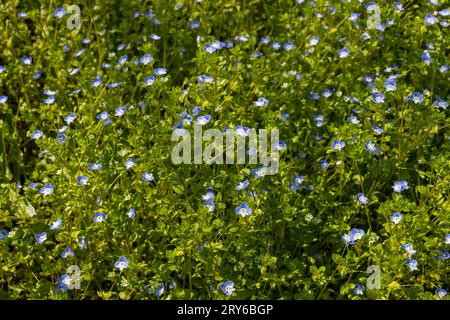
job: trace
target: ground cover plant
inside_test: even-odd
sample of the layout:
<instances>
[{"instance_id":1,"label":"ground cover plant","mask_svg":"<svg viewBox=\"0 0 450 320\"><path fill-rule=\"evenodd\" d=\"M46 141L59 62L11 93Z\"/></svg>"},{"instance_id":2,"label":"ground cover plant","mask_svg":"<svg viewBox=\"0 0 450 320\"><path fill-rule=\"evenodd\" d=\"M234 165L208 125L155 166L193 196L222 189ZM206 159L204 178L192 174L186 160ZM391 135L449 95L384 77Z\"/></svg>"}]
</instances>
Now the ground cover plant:
<instances>
[{"instance_id":1,"label":"ground cover plant","mask_svg":"<svg viewBox=\"0 0 450 320\"><path fill-rule=\"evenodd\" d=\"M450 1L440 0L403 1L239 0L122 0L87 0L70 3L58 1L6 0L0 4L0 205L0 298L5 299L448 299L450 243L450 175L449 84L450 44L449 29ZM250 129L278 130L280 140L274 147L280 159L277 172L269 172L262 163L193 163L174 163L171 157L175 144L172 133L194 137L194 125L226 133L233 129L245 138Z\"/></svg>"}]
</instances>

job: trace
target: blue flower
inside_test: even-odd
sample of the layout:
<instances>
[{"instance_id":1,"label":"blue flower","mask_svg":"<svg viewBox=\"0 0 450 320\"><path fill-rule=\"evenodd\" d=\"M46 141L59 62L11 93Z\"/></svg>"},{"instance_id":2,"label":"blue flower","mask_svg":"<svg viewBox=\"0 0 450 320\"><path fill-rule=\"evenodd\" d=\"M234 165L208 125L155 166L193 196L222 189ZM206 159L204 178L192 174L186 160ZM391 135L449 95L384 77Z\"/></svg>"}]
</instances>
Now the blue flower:
<instances>
[{"instance_id":1,"label":"blue flower","mask_svg":"<svg viewBox=\"0 0 450 320\"><path fill-rule=\"evenodd\" d=\"M207 115L203 116L199 116L197 119L196 123L200 125L204 125L210 122L211 118L211 116L210 115Z\"/></svg>"},{"instance_id":2,"label":"blue flower","mask_svg":"<svg viewBox=\"0 0 450 320\"><path fill-rule=\"evenodd\" d=\"M94 215L93 222L97 223L102 222L106 219L106 215L100 212L96 212Z\"/></svg>"},{"instance_id":3,"label":"blue flower","mask_svg":"<svg viewBox=\"0 0 450 320\"><path fill-rule=\"evenodd\" d=\"M433 106L438 107L440 107L444 109L447 109L449 104L445 101L439 98L436 98L435 103L434 101Z\"/></svg>"},{"instance_id":4,"label":"blue flower","mask_svg":"<svg viewBox=\"0 0 450 320\"><path fill-rule=\"evenodd\" d=\"M235 189L239 191L242 190L246 189L249 184L249 180L245 180L245 181L239 183L235 188Z\"/></svg>"},{"instance_id":5,"label":"blue flower","mask_svg":"<svg viewBox=\"0 0 450 320\"><path fill-rule=\"evenodd\" d=\"M414 92L410 97L409 95L409 100L414 102L415 104L422 103L424 101L422 95L418 92Z\"/></svg>"},{"instance_id":6,"label":"blue flower","mask_svg":"<svg viewBox=\"0 0 450 320\"><path fill-rule=\"evenodd\" d=\"M6 237L8 233L5 229L2 229L0 232L0 240L4 240Z\"/></svg>"},{"instance_id":7,"label":"blue flower","mask_svg":"<svg viewBox=\"0 0 450 320\"><path fill-rule=\"evenodd\" d=\"M64 120L67 125L68 125L76 120L76 118L77 118L75 113L71 113L71 114L65 117Z\"/></svg>"},{"instance_id":8,"label":"blue flower","mask_svg":"<svg viewBox=\"0 0 450 320\"><path fill-rule=\"evenodd\" d=\"M401 248L407 252L409 256L410 257L417 252L413 249L413 246L409 243L407 243L401 246Z\"/></svg>"},{"instance_id":9,"label":"blue flower","mask_svg":"<svg viewBox=\"0 0 450 320\"><path fill-rule=\"evenodd\" d=\"M398 193L404 190L408 190L409 189L407 181L395 181L393 186L392 187L394 191L394 192Z\"/></svg>"},{"instance_id":10,"label":"blue flower","mask_svg":"<svg viewBox=\"0 0 450 320\"><path fill-rule=\"evenodd\" d=\"M155 293L157 297L158 296L159 297L163 295L164 291L164 284L160 284Z\"/></svg>"},{"instance_id":11,"label":"blue flower","mask_svg":"<svg viewBox=\"0 0 450 320\"><path fill-rule=\"evenodd\" d=\"M55 12L54 11L53 17L55 17L59 19L61 19L64 15L68 14L66 13L68 12L61 7L58 7Z\"/></svg>"},{"instance_id":12,"label":"blue flower","mask_svg":"<svg viewBox=\"0 0 450 320\"><path fill-rule=\"evenodd\" d=\"M102 112L96 116L96 119L101 120L108 120L109 118L109 114L105 111Z\"/></svg>"},{"instance_id":13,"label":"blue flower","mask_svg":"<svg viewBox=\"0 0 450 320\"><path fill-rule=\"evenodd\" d=\"M21 59L21 63L24 65L28 65L32 64L32 58L27 56L23 56Z\"/></svg>"},{"instance_id":14,"label":"blue flower","mask_svg":"<svg viewBox=\"0 0 450 320\"><path fill-rule=\"evenodd\" d=\"M384 132L383 128L375 125L375 126L372 127L372 131L376 132L375 133L375 134L380 135Z\"/></svg>"},{"instance_id":15,"label":"blue flower","mask_svg":"<svg viewBox=\"0 0 450 320\"><path fill-rule=\"evenodd\" d=\"M165 75L167 72L166 68L158 68L154 69L154 72L156 76L158 76Z\"/></svg>"},{"instance_id":16,"label":"blue flower","mask_svg":"<svg viewBox=\"0 0 450 320\"><path fill-rule=\"evenodd\" d=\"M91 86L94 87L99 87L102 83L101 77L98 75L95 79L91 81Z\"/></svg>"},{"instance_id":17,"label":"blue flower","mask_svg":"<svg viewBox=\"0 0 450 320\"><path fill-rule=\"evenodd\" d=\"M244 137L248 136L250 132L250 128L241 126L236 126L235 131L236 135L239 136Z\"/></svg>"},{"instance_id":18,"label":"blue flower","mask_svg":"<svg viewBox=\"0 0 450 320\"><path fill-rule=\"evenodd\" d=\"M323 124L324 116L322 115L313 115L314 120L316 121L316 125L317 127L321 127Z\"/></svg>"},{"instance_id":19,"label":"blue flower","mask_svg":"<svg viewBox=\"0 0 450 320\"><path fill-rule=\"evenodd\" d=\"M431 14L427 14L424 19L425 21L426 26L430 26L436 24L434 23L439 23L439 19L433 15Z\"/></svg>"},{"instance_id":20,"label":"blue flower","mask_svg":"<svg viewBox=\"0 0 450 320\"><path fill-rule=\"evenodd\" d=\"M0 104L2 104L7 103L5 102L9 99L8 98L7 96L0 96Z\"/></svg>"},{"instance_id":21,"label":"blue flower","mask_svg":"<svg viewBox=\"0 0 450 320\"><path fill-rule=\"evenodd\" d=\"M294 49L294 45L292 41L290 41L286 43L283 46L283 47L286 51L290 51L290 50Z\"/></svg>"},{"instance_id":22,"label":"blue flower","mask_svg":"<svg viewBox=\"0 0 450 320\"><path fill-rule=\"evenodd\" d=\"M260 107L262 107L268 104L269 102L270 101L263 97L258 98L256 101L254 101L255 106Z\"/></svg>"},{"instance_id":23,"label":"blue flower","mask_svg":"<svg viewBox=\"0 0 450 320\"><path fill-rule=\"evenodd\" d=\"M115 262L114 267L122 271L126 268L128 267L129 263L126 257L122 256Z\"/></svg>"},{"instance_id":24,"label":"blue flower","mask_svg":"<svg viewBox=\"0 0 450 320\"><path fill-rule=\"evenodd\" d=\"M70 256L74 256L74 252L69 248L67 248L61 253L61 257L64 259L65 259Z\"/></svg>"},{"instance_id":25,"label":"blue flower","mask_svg":"<svg viewBox=\"0 0 450 320\"><path fill-rule=\"evenodd\" d=\"M40 189L40 193L44 195L51 195L54 191L54 190L51 183L47 183L44 187Z\"/></svg>"},{"instance_id":26,"label":"blue flower","mask_svg":"<svg viewBox=\"0 0 450 320\"><path fill-rule=\"evenodd\" d=\"M410 271L414 271L418 270L417 266L418 264L416 260L412 259L407 259L406 262L407 266L409 267Z\"/></svg>"},{"instance_id":27,"label":"blue flower","mask_svg":"<svg viewBox=\"0 0 450 320\"><path fill-rule=\"evenodd\" d=\"M100 163L95 163L93 164L89 164L88 167L90 170L95 171L96 171L102 168L102 164Z\"/></svg>"},{"instance_id":28,"label":"blue flower","mask_svg":"<svg viewBox=\"0 0 450 320\"><path fill-rule=\"evenodd\" d=\"M136 218L135 217L135 210L133 209L129 209L126 214L130 219Z\"/></svg>"},{"instance_id":29,"label":"blue flower","mask_svg":"<svg viewBox=\"0 0 450 320\"><path fill-rule=\"evenodd\" d=\"M252 212L251 208L245 203L241 203L235 210L236 214L238 214L242 216L243 217L245 217L251 214Z\"/></svg>"},{"instance_id":30,"label":"blue flower","mask_svg":"<svg viewBox=\"0 0 450 320\"><path fill-rule=\"evenodd\" d=\"M191 21L190 20L189 25L191 29L196 29L200 27L200 23L199 20L193 20L195 21Z\"/></svg>"},{"instance_id":31,"label":"blue flower","mask_svg":"<svg viewBox=\"0 0 450 320\"><path fill-rule=\"evenodd\" d=\"M35 130L33 134L31 135L31 139L37 140L43 136L43 132L39 130Z\"/></svg>"},{"instance_id":32,"label":"blue flower","mask_svg":"<svg viewBox=\"0 0 450 320\"><path fill-rule=\"evenodd\" d=\"M349 56L349 50L346 48L342 48L344 49L338 50L338 54L339 58L345 58Z\"/></svg>"},{"instance_id":33,"label":"blue flower","mask_svg":"<svg viewBox=\"0 0 450 320\"><path fill-rule=\"evenodd\" d=\"M47 240L47 234L46 232L42 232L42 233L35 235L35 238L38 244L42 244L43 242Z\"/></svg>"},{"instance_id":34,"label":"blue flower","mask_svg":"<svg viewBox=\"0 0 450 320\"><path fill-rule=\"evenodd\" d=\"M282 111L281 114L282 114L280 118L279 119L284 122L288 120L287 119L289 118L289 116L288 112L284 111Z\"/></svg>"},{"instance_id":35,"label":"blue flower","mask_svg":"<svg viewBox=\"0 0 450 320\"><path fill-rule=\"evenodd\" d=\"M56 221L52 222L52 224L50 226L50 230L55 230L59 229L62 225L62 219L58 218Z\"/></svg>"},{"instance_id":36,"label":"blue flower","mask_svg":"<svg viewBox=\"0 0 450 320\"><path fill-rule=\"evenodd\" d=\"M119 107L115 109L115 116L117 117L121 117L125 114L126 108L126 106L121 106L123 107Z\"/></svg>"},{"instance_id":37,"label":"blue flower","mask_svg":"<svg viewBox=\"0 0 450 320\"><path fill-rule=\"evenodd\" d=\"M60 133L59 133L56 138L57 142L62 145L66 140L66 136L64 134Z\"/></svg>"},{"instance_id":38,"label":"blue flower","mask_svg":"<svg viewBox=\"0 0 450 320\"><path fill-rule=\"evenodd\" d=\"M356 197L355 199L362 204L366 204L368 200L368 199L363 193L359 193Z\"/></svg>"},{"instance_id":39,"label":"blue flower","mask_svg":"<svg viewBox=\"0 0 450 320\"><path fill-rule=\"evenodd\" d=\"M142 175L142 180L146 182L149 182L154 180L154 177L152 173L144 172Z\"/></svg>"},{"instance_id":40,"label":"blue flower","mask_svg":"<svg viewBox=\"0 0 450 320\"><path fill-rule=\"evenodd\" d=\"M135 164L135 159L133 158L128 159L125 163L126 170L127 169L128 169L132 168Z\"/></svg>"},{"instance_id":41,"label":"blue flower","mask_svg":"<svg viewBox=\"0 0 450 320\"><path fill-rule=\"evenodd\" d=\"M427 64L431 63L432 59L430 55L428 50L423 50L425 51L421 54L422 62L423 62Z\"/></svg>"},{"instance_id":42,"label":"blue flower","mask_svg":"<svg viewBox=\"0 0 450 320\"><path fill-rule=\"evenodd\" d=\"M445 238L445 242L444 243L448 245L450 245L450 234L446 234Z\"/></svg>"},{"instance_id":43,"label":"blue flower","mask_svg":"<svg viewBox=\"0 0 450 320\"><path fill-rule=\"evenodd\" d=\"M79 237L78 244L79 248L82 250L84 249L87 243L87 239L83 237L81 237L80 239Z\"/></svg>"},{"instance_id":44,"label":"blue flower","mask_svg":"<svg viewBox=\"0 0 450 320\"><path fill-rule=\"evenodd\" d=\"M234 286L234 282L230 280L229 280L220 285L220 288L224 294L228 295L228 296L232 295L232 294L235 290Z\"/></svg>"},{"instance_id":45,"label":"blue flower","mask_svg":"<svg viewBox=\"0 0 450 320\"><path fill-rule=\"evenodd\" d=\"M324 159L322 159L319 163L319 167L322 169L327 169L329 167L329 163Z\"/></svg>"},{"instance_id":46,"label":"blue flower","mask_svg":"<svg viewBox=\"0 0 450 320\"><path fill-rule=\"evenodd\" d=\"M314 36L309 39L309 43L311 46L315 46L319 43L320 37L318 36Z\"/></svg>"},{"instance_id":47,"label":"blue flower","mask_svg":"<svg viewBox=\"0 0 450 320\"><path fill-rule=\"evenodd\" d=\"M53 104L56 100L54 96L49 96L48 98L43 101L43 104L49 105Z\"/></svg>"},{"instance_id":48,"label":"blue flower","mask_svg":"<svg viewBox=\"0 0 450 320\"><path fill-rule=\"evenodd\" d=\"M299 183L298 183L294 181L295 182L290 182L289 186L289 190L292 192L293 192L297 191L300 187Z\"/></svg>"},{"instance_id":49,"label":"blue flower","mask_svg":"<svg viewBox=\"0 0 450 320\"><path fill-rule=\"evenodd\" d=\"M333 142L331 147L333 150L340 151L344 148L346 144L343 141L335 139Z\"/></svg>"},{"instance_id":50,"label":"blue flower","mask_svg":"<svg viewBox=\"0 0 450 320\"><path fill-rule=\"evenodd\" d=\"M278 140L280 141L278 143L274 143L273 145L275 149L275 150L280 151L286 148L287 147L286 143L282 140Z\"/></svg>"},{"instance_id":51,"label":"blue flower","mask_svg":"<svg viewBox=\"0 0 450 320\"><path fill-rule=\"evenodd\" d=\"M254 169L251 170L252 175L256 178L263 178L266 174L266 170L263 166L262 168L258 168Z\"/></svg>"},{"instance_id":52,"label":"blue flower","mask_svg":"<svg viewBox=\"0 0 450 320\"><path fill-rule=\"evenodd\" d=\"M395 224L401 223L399 222L402 220L402 216L399 212L395 212L391 217L390 215L390 220Z\"/></svg>"},{"instance_id":53,"label":"blue flower","mask_svg":"<svg viewBox=\"0 0 450 320\"><path fill-rule=\"evenodd\" d=\"M377 104L384 103L385 101L385 95L383 94L373 94L372 96L373 102Z\"/></svg>"},{"instance_id":54,"label":"blue flower","mask_svg":"<svg viewBox=\"0 0 450 320\"><path fill-rule=\"evenodd\" d=\"M384 84L384 86L387 92L395 91L396 89L396 81L393 79L387 79Z\"/></svg>"},{"instance_id":55,"label":"blue flower","mask_svg":"<svg viewBox=\"0 0 450 320\"><path fill-rule=\"evenodd\" d=\"M446 260L450 258L450 253L444 249L442 248L439 249L439 251L443 254L441 255L437 255L435 258L439 260Z\"/></svg>"},{"instance_id":56,"label":"blue flower","mask_svg":"<svg viewBox=\"0 0 450 320\"><path fill-rule=\"evenodd\" d=\"M118 63L122 65L126 63L128 61L128 57L129 56L125 55L121 57L120 57L118 61Z\"/></svg>"},{"instance_id":57,"label":"blue flower","mask_svg":"<svg viewBox=\"0 0 450 320\"><path fill-rule=\"evenodd\" d=\"M139 61L141 64L146 65L153 61L153 57L149 54L146 54L140 58Z\"/></svg>"},{"instance_id":58,"label":"blue flower","mask_svg":"<svg viewBox=\"0 0 450 320\"><path fill-rule=\"evenodd\" d=\"M435 291L435 292L439 299L441 299L445 296L447 295L447 291L446 290L441 288L437 288Z\"/></svg>"},{"instance_id":59,"label":"blue flower","mask_svg":"<svg viewBox=\"0 0 450 320\"><path fill-rule=\"evenodd\" d=\"M366 289L364 285L359 284L355 284L354 290L354 294L357 295L363 295L365 290Z\"/></svg>"},{"instance_id":60,"label":"blue flower","mask_svg":"<svg viewBox=\"0 0 450 320\"><path fill-rule=\"evenodd\" d=\"M89 177L85 176L78 176L77 181L78 185L82 186L86 186L88 183Z\"/></svg>"},{"instance_id":61,"label":"blue flower","mask_svg":"<svg viewBox=\"0 0 450 320\"><path fill-rule=\"evenodd\" d=\"M0 74L4 72L5 70L4 66L0 65Z\"/></svg>"},{"instance_id":62,"label":"blue flower","mask_svg":"<svg viewBox=\"0 0 450 320\"><path fill-rule=\"evenodd\" d=\"M144 78L144 82L145 86L150 86L154 84L155 80L155 79L154 75L150 75L150 76Z\"/></svg>"}]
</instances>

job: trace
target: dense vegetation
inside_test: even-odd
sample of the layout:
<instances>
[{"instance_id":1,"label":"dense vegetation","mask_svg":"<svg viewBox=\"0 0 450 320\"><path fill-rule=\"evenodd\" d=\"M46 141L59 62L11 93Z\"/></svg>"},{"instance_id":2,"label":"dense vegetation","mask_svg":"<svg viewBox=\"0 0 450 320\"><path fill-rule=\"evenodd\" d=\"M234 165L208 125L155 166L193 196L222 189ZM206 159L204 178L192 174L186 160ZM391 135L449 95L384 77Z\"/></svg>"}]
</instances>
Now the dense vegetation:
<instances>
[{"instance_id":1,"label":"dense vegetation","mask_svg":"<svg viewBox=\"0 0 450 320\"><path fill-rule=\"evenodd\" d=\"M85 0L74 3L80 10L80 21L71 4L48 0L7 0L0 4L0 214L0 299L448 299L450 230L450 178L449 81L450 47L449 26L450 2L444 0L394 1L195 0ZM266 175L262 164L174 164L171 159L174 129L192 133L194 123L202 123L204 128L279 129L280 168L276 175Z\"/></svg>"}]
</instances>

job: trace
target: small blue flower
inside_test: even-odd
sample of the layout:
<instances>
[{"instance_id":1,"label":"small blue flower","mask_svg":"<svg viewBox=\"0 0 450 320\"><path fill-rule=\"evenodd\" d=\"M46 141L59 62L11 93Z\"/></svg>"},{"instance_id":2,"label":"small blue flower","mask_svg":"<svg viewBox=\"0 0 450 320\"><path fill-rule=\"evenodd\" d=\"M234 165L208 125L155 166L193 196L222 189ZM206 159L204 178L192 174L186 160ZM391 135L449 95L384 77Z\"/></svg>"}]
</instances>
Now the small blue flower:
<instances>
[{"instance_id":1,"label":"small blue flower","mask_svg":"<svg viewBox=\"0 0 450 320\"><path fill-rule=\"evenodd\" d=\"M344 49L338 50L338 55L340 59L345 58L349 56L349 50L346 48L342 48Z\"/></svg>"},{"instance_id":2,"label":"small blue flower","mask_svg":"<svg viewBox=\"0 0 450 320\"><path fill-rule=\"evenodd\" d=\"M242 190L246 189L249 184L249 180L245 180L245 181L239 183L235 188L235 189L239 191Z\"/></svg>"},{"instance_id":3,"label":"small blue flower","mask_svg":"<svg viewBox=\"0 0 450 320\"><path fill-rule=\"evenodd\" d=\"M363 193L359 193L356 197L355 199L362 204L367 204L368 199Z\"/></svg>"},{"instance_id":4,"label":"small blue flower","mask_svg":"<svg viewBox=\"0 0 450 320\"><path fill-rule=\"evenodd\" d=\"M439 98L436 98L435 103L434 101L433 106L438 107L445 109L447 109L449 104L445 101Z\"/></svg>"},{"instance_id":5,"label":"small blue flower","mask_svg":"<svg viewBox=\"0 0 450 320\"><path fill-rule=\"evenodd\" d=\"M149 182L154 180L155 179L152 173L144 172L142 175L142 180L146 182Z\"/></svg>"},{"instance_id":6,"label":"small blue flower","mask_svg":"<svg viewBox=\"0 0 450 320\"><path fill-rule=\"evenodd\" d=\"M8 98L7 96L0 96L0 104L2 104L7 103L5 102L9 99Z\"/></svg>"},{"instance_id":7,"label":"small blue flower","mask_svg":"<svg viewBox=\"0 0 450 320\"><path fill-rule=\"evenodd\" d=\"M422 95L418 92L414 92L410 97L409 95L409 100L414 102L415 104L422 103L424 101Z\"/></svg>"},{"instance_id":8,"label":"small blue flower","mask_svg":"<svg viewBox=\"0 0 450 320\"><path fill-rule=\"evenodd\" d=\"M292 41L290 41L286 43L283 46L284 50L289 51L293 49L294 49L294 45Z\"/></svg>"},{"instance_id":9,"label":"small blue flower","mask_svg":"<svg viewBox=\"0 0 450 320\"><path fill-rule=\"evenodd\" d=\"M384 86L387 92L391 92L396 91L396 81L393 79L387 79L384 84Z\"/></svg>"},{"instance_id":10,"label":"small blue flower","mask_svg":"<svg viewBox=\"0 0 450 320\"><path fill-rule=\"evenodd\" d=\"M129 263L126 257L122 256L115 262L114 267L122 271L126 268L128 267Z\"/></svg>"},{"instance_id":11,"label":"small blue flower","mask_svg":"<svg viewBox=\"0 0 450 320\"><path fill-rule=\"evenodd\" d=\"M149 54L146 54L140 58L139 61L141 64L146 65L153 61L153 57Z\"/></svg>"},{"instance_id":12,"label":"small blue flower","mask_svg":"<svg viewBox=\"0 0 450 320\"><path fill-rule=\"evenodd\" d=\"M442 254L443 255L438 255L437 254L436 259L441 260L446 260L450 258L450 253L444 249L442 248L439 249L439 250Z\"/></svg>"},{"instance_id":13,"label":"small blue flower","mask_svg":"<svg viewBox=\"0 0 450 320\"><path fill-rule=\"evenodd\" d=\"M418 263L416 260L412 259L407 259L406 262L407 266L409 267L410 271L415 271L419 269L417 267Z\"/></svg>"},{"instance_id":14,"label":"small blue flower","mask_svg":"<svg viewBox=\"0 0 450 320\"><path fill-rule=\"evenodd\" d=\"M318 36L314 36L309 39L309 43L311 46L315 46L319 43L320 37Z\"/></svg>"},{"instance_id":15,"label":"small blue flower","mask_svg":"<svg viewBox=\"0 0 450 320\"><path fill-rule=\"evenodd\" d=\"M65 117L64 120L67 125L68 125L76 120L76 118L77 118L75 113L71 113L71 114Z\"/></svg>"},{"instance_id":16,"label":"small blue flower","mask_svg":"<svg viewBox=\"0 0 450 320\"><path fill-rule=\"evenodd\" d=\"M158 68L154 69L154 72L156 76L161 76L166 74L167 72L166 68Z\"/></svg>"},{"instance_id":17,"label":"small blue flower","mask_svg":"<svg viewBox=\"0 0 450 320\"><path fill-rule=\"evenodd\" d=\"M254 101L255 106L260 107L262 107L268 104L269 102L270 101L263 97L258 98L256 101Z\"/></svg>"},{"instance_id":18,"label":"small blue flower","mask_svg":"<svg viewBox=\"0 0 450 320\"><path fill-rule=\"evenodd\" d=\"M5 70L4 66L0 65L0 74L4 72Z\"/></svg>"},{"instance_id":19,"label":"small blue flower","mask_svg":"<svg viewBox=\"0 0 450 320\"><path fill-rule=\"evenodd\" d=\"M86 247L87 241L87 239L83 237L81 238L79 238L78 243L78 247L82 250Z\"/></svg>"},{"instance_id":20,"label":"small blue flower","mask_svg":"<svg viewBox=\"0 0 450 320\"><path fill-rule=\"evenodd\" d=\"M322 169L327 169L329 167L329 163L324 159L322 159L319 163L319 167Z\"/></svg>"},{"instance_id":21,"label":"small blue flower","mask_svg":"<svg viewBox=\"0 0 450 320\"><path fill-rule=\"evenodd\" d=\"M297 191L300 187L299 183L298 183L294 181L295 182L290 182L289 186L289 190L292 192L293 192Z\"/></svg>"},{"instance_id":22,"label":"small blue flower","mask_svg":"<svg viewBox=\"0 0 450 320\"><path fill-rule=\"evenodd\" d=\"M263 178L266 174L266 170L263 166L262 168L258 168L254 169L251 170L252 175L256 178Z\"/></svg>"},{"instance_id":23,"label":"small blue flower","mask_svg":"<svg viewBox=\"0 0 450 320\"><path fill-rule=\"evenodd\" d=\"M417 252L413 249L413 246L409 243L407 243L401 246L401 248L407 252L409 256L410 257Z\"/></svg>"},{"instance_id":24,"label":"small blue flower","mask_svg":"<svg viewBox=\"0 0 450 320\"><path fill-rule=\"evenodd\" d=\"M163 295L164 291L164 284L160 284L155 293L157 297L158 296L159 297Z\"/></svg>"},{"instance_id":25,"label":"small blue flower","mask_svg":"<svg viewBox=\"0 0 450 320\"><path fill-rule=\"evenodd\" d=\"M109 114L105 111L102 112L96 116L97 119L102 120L108 120L109 116Z\"/></svg>"},{"instance_id":26,"label":"small blue flower","mask_svg":"<svg viewBox=\"0 0 450 320\"><path fill-rule=\"evenodd\" d=\"M211 118L211 116L210 115L207 115L203 116L199 116L197 119L196 123L200 125L204 125L210 122Z\"/></svg>"},{"instance_id":27,"label":"small blue flower","mask_svg":"<svg viewBox=\"0 0 450 320\"><path fill-rule=\"evenodd\" d=\"M234 282L230 280L229 280L220 285L220 288L224 294L228 295L228 296L232 295L232 294L235 290L234 286Z\"/></svg>"},{"instance_id":28,"label":"small blue flower","mask_svg":"<svg viewBox=\"0 0 450 320\"><path fill-rule=\"evenodd\" d=\"M78 176L77 181L78 185L82 186L86 186L88 183L89 177L85 176Z\"/></svg>"},{"instance_id":29,"label":"small blue flower","mask_svg":"<svg viewBox=\"0 0 450 320\"><path fill-rule=\"evenodd\" d=\"M40 78L42 74L42 69L40 69L33 74L33 78L36 80Z\"/></svg>"},{"instance_id":30,"label":"small blue flower","mask_svg":"<svg viewBox=\"0 0 450 320\"><path fill-rule=\"evenodd\" d=\"M431 14L427 14L424 19L425 21L426 26L430 26L435 24L438 23L439 23L439 19L433 15Z\"/></svg>"},{"instance_id":31,"label":"small blue flower","mask_svg":"<svg viewBox=\"0 0 450 320\"><path fill-rule=\"evenodd\" d=\"M408 190L409 189L407 181L395 181L393 186L392 187L394 191L394 192L398 193L404 190Z\"/></svg>"},{"instance_id":32,"label":"small blue flower","mask_svg":"<svg viewBox=\"0 0 450 320\"><path fill-rule=\"evenodd\" d=\"M245 217L251 214L252 212L251 208L245 203L241 203L235 210L236 214L238 214L242 216L243 217Z\"/></svg>"},{"instance_id":33,"label":"small blue flower","mask_svg":"<svg viewBox=\"0 0 450 320\"><path fill-rule=\"evenodd\" d=\"M35 130L33 134L31 135L31 139L37 140L43 136L43 132L39 130Z\"/></svg>"},{"instance_id":34,"label":"small blue flower","mask_svg":"<svg viewBox=\"0 0 450 320\"><path fill-rule=\"evenodd\" d=\"M126 214L130 219L136 218L135 217L135 210L133 209L129 209Z\"/></svg>"},{"instance_id":35,"label":"small blue flower","mask_svg":"<svg viewBox=\"0 0 450 320\"><path fill-rule=\"evenodd\" d=\"M27 56L23 56L21 59L21 63L24 65L31 65L32 63L32 58Z\"/></svg>"},{"instance_id":36,"label":"small blue flower","mask_svg":"<svg viewBox=\"0 0 450 320\"><path fill-rule=\"evenodd\" d=\"M284 122L288 120L289 116L288 112L284 111L282 111L281 114L282 114L280 118L279 119Z\"/></svg>"},{"instance_id":37,"label":"small blue flower","mask_svg":"<svg viewBox=\"0 0 450 320\"><path fill-rule=\"evenodd\" d=\"M125 163L126 170L127 169L128 169L132 168L135 164L135 159L133 158L128 159Z\"/></svg>"},{"instance_id":38,"label":"small blue flower","mask_svg":"<svg viewBox=\"0 0 450 320\"><path fill-rule=\"evenodd\" d=\"M333 150L340 151L344 148L346 144L344 144L346 143L340 140L336 139L333 142L333 143L331 147Z\"/></svg>"},{"instance_id":39,"label":"small blue flower","mask_svg":"<svg viewBox=\"0 0 450 320\"><path fill-rule=\"evenodd\" d=\"M95 163L93 164L89 164L88 167L90 170L95 171L100 170L102 168L102 164L100 163Z\"/></svg>"},{"instance_id":40,"label":"small blue flower","mask_svg":"<svg viewBox=\"0 0 450 320\"><path fill-rule=\"evenodd\" d=\"M155 79L154 75L150 75L150 76L144 78L144 82L145 86L150 86L154 84L155 80Z\"/></svg>"},{"instance_id":41,"label":"small blue flower","mask_svg":"<svg viewBox=\"0 0 450 320\"><path fill-rule=\"evenodd\" d=\"M384 103L385 101L385 95L383 94L373 94L372 96L373 102L377 104Z\"/></svg>"},{"instance_id":42,"label":"small blue flower","mask_svg":"<svg viewBox=\"0 0 450 320\"><path fill-rule=\"evenodd\" d=\"M106 215L100 212L96 212L94 215L93 221L94 223L98 223L102 222L106 219Z\"/></svg>"},{"instance_id":43,"label":"small blue flower","mask_svg":"<svg viewBox=\"0 0 450 320\"><path fill-rule=\"evenodd\" d=\"M40 193L44 195L51 195L54 191L54 190L51 183L47 183L44 187L40 189Z\"/></svg>"},{"instance_id":44,"label":"small blue flower","mask_svg":"<svg viewBox=\"0 0 450 320\"><path fill-rule=\"evenodd\" d=\"M55 17L59 19L61 19L64 15L68 14L66 13L68 12L61 7L58 7L55 12L54 11L53 17Z\"/></svg>"},{"instance_id":45,"label":"small blue flower","mask_svg":"<svg viewBox=\"0 0 450 320\"><path fill-rule=\"evenodd\" d=\"M316 121L316 125L317 127L321 127L323 124L324 116L322 115L313 115L314 120Z\"/></svg>"},{"instance_id":46,"label":"small blue flower","mask_svg":"<svg viewBox=\"0 0 450 320\"><path fill-rule=\"evenodd\" d=\"M380 135L384 132L383 128L375 125L375 126L372 127L372 132L373 130L375 134Z\"/></svg>"},{"instance_id":47,"label":"small blue flower","mask_svg":"<svg viewBox=\"0 0 450 320\"><path fill-rule=\"evenodd\" d=\"M401 223L399 222L402 220L402 216L401 213L397 212L396 212L391 216L390 217L390 221L391 221L395 224Z\"/></svg>"},{"instance_id":48,"label":"small blue flower","mask_svg":"<svg viewBox=\"0 0 450 320\"><path fill-rule=\"evenodd\" d=\"M435 292L439 299L441 299L445 296L447 295L447 291L446 290L441 288L437 288L435 291Z\"/></svg>"},{"instance_id":49,"label":"small blue flower","mask_svg":"<svg viewBox=\"0 0 450 320\"><path fill-rule=\"evenodd\" d=\"M123 107L119 107L115 109L115 116L117 117L121 117L125 114L126 108L126 106L121 106Z\"/></svg>"},{"instance_id":50,"label":"small blue flower","mask_svg":"<svg viewBox=\"0 0 450 320\"><path fill-rule=\"evenodd\" d=\"M52 224L50 226L50 230L55 230L59 229L62 225L62 219L58 218L56 221L52 222Z\"/></svg>"},{"instance_id":51,"label":"small blue flower","mask_svg":"<svg viewBox=\"0 0 450 320\"><path fill-rule=\"evenodd\" d=\"M445 242L444 243L448 245L450 245L450 234L446 234L445 238Z\"/></svg>"},{"instance_id":52,"label":"small blue flower","mask_svg":"<svg viewBox=\"0 0 450 320\"><path fill-rule=\"evenodd\" d=\"M2 229L0 232L0 240L4 240L6 237L8 233L5 229Z\"/></svg>"},{"instance_id":53,"label":"small blue flower","mask_svg":"<svg viewBox=\"0 0 450 320\"><path fill-rule=\"evenodd\" d=\"M56 138L57 142L62 145L66 140L66 136L64 134L60 133L59 133Z\"/></svg>"},{"instance_id":54,"label":"small blue flower","mask_svg":"<svg viewBox=\"0 0 450 320\"><path fill-rule=\"evenodd\" d=\"M191 21L190 20L189 25L191 29L196 29L200 27L200 23L199 20L193 20L195 21Z\"/></svg>"},{"instance_id":55,"label":"small blue flower","mask_svg":"<svg viewBox=\"0 0 450 320\"><path fill-rule=\"evenodd\" d=\"M98 75L95 79L91 81L91 86L94 87L99 87L102 83L101 77Z\"/></svg>"},{"instance_id":56,"label":"small blue flower","mask_svg":"<svg viewBox=\"0 0 450 320\"><path fill-rule=\"evenodd\" d=\"M354 290L354 294L357 295L363 295L365 290L366 289L364 285L359 284L355 284Z\"/></svg>"},{"instance_id":57,"label":"small blue flower","mask_svg":"<svg viewBox=\"0 0 450 320\"><path fill-rule=\"evenodd\" d=\"M69 248L67 248L61 253L61 257L64 259L65 259L70 256L74 257L72 256L74 256L74 252Z\"/></svg>"},{"instance_id":58,"label":"small blue flower","mask_svg":"<svg viewBox=\"0 0 450 320\"><path fill-rule=\"evenodd\" d=\"M35 235L35 238L38 244L40 244L44 243L47 239L47 234L46 232L42 232L42 233Z\"/></svg>"}]
</instances>

